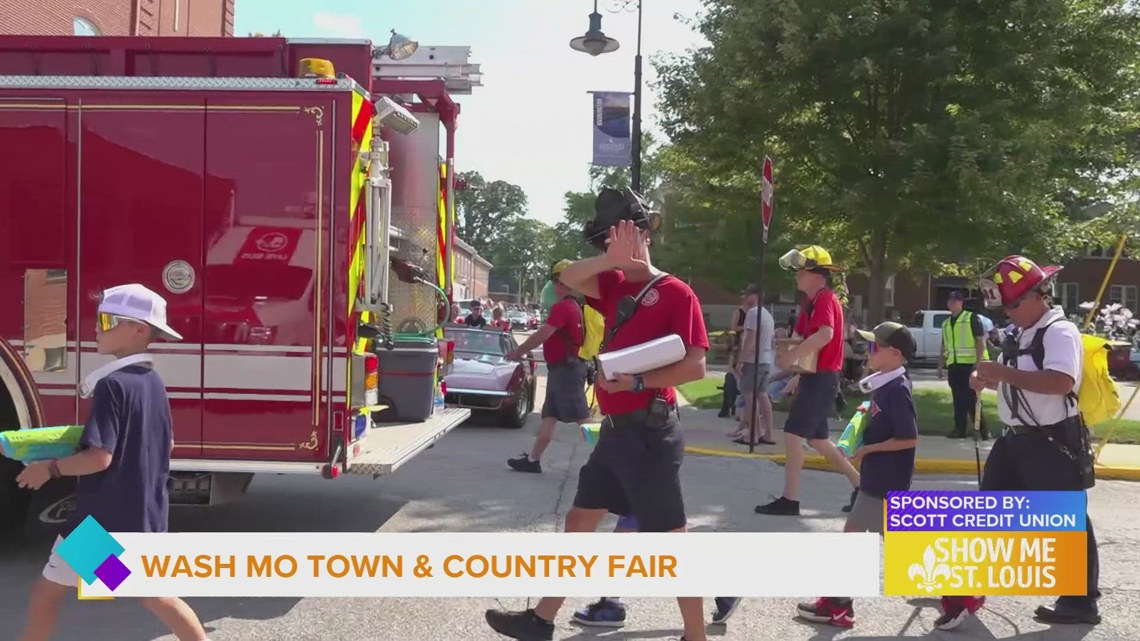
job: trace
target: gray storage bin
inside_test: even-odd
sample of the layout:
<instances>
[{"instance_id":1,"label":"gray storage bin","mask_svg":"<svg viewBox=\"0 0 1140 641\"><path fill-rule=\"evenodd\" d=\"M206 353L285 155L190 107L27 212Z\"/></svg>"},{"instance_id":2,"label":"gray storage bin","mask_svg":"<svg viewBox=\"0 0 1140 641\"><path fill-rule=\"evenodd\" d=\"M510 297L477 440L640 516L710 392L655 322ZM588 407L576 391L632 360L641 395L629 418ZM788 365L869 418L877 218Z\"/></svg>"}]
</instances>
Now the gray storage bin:
<instances>
[{"instance_id":1,"label":"gray storage bin","mask_svg":"<svg viewBox=\"0 0 1140 641\"><path fill-rule=\"evenodd\" d=\"M431 337L397 338L393 349L378 348L374 353L378 356L379 402L389 408L373 414L373 420L377 423L408 422L419 422L430 418L433 412L436 367L439 355L436 339Z\"/></svg>"}]
</instances>

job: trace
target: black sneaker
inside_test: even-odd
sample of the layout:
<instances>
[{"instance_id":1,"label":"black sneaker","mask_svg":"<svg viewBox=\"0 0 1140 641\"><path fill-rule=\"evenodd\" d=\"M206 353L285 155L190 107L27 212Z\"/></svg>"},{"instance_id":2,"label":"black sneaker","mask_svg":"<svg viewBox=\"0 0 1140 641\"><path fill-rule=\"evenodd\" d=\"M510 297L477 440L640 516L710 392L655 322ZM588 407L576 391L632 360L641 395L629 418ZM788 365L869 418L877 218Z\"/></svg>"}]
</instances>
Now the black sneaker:
<instances>
[{"instance_id":1,"label":"black sneaker","mask_svg":"<svg viewBox=\"0 0 1140 641\"><path fill-rule=\"evenodd\" d=\"M765 505L759 505L755 507L756 514L791 516L799 516L800 512L800 505L799 501L793 501L782 496Z\"/></svg>"},{"instance_id":2,"label":"black sneaker","mask_svg":"<svg viewBox=\"0 0 1140 641\"><path fill-rule=\"evenodd\" d=\"M524 453L519 457L508 460L508 466L515 471L531 473L542 473L541 462L530 460L529 455Z\"/></svg>"},{"instance_id":3,"label":"black sneaker","mask_svg":"<svg viewBox=\"0 0 1140 641\"><path fill-rule=\"evenodd\" d=\"M1079 597L1060 597L1053 606L1041 606L1036 609L1035 614L1036 618L1045 623L1062 624L1082 624L1097 625L1102 621L1095 600Z\"/></svg>"},{"instance_id":4,"label":"black sneaker","mask_svg":"<svg viewBox=\"0 0 1140 641\"><path fill-rule=\"evenodd\" d=\"M715 610L712 614L711 621L714 624L724 624L735 612L742 601L742 597L714 597Z\"/></svg>"},{"instance_id":5,"label":"black sneaker","mask_svg":"<svg viewBox=\"0 0 1140 641\"><path fill-rule=\"evenodd\" d=\"M555 627L553 623L542 619L536 615L533 609L522 611L487 610L485 614L486 621L493 630L500 634L519 641L552 641Z\"/></svg>"},{"instance_id":6,"label":"black sneaker","mask_svg":"<svg viewBox=\"0 0 1140 641\"><path fill-rule=\"evenodd\" d=\"M584 626L595 627L618 628L625 626L626 610L624 605L619 602L604 597L584 608L576 611L572 616L572 621Z\"/></svg>"},{"instance_id":7,"label":"black sneaker","mask_svg":"<svg viewBox=\"0 0 1140 641\"><path fill-rule=\"evenodd\" d=\"M856 499L859 491L857 487L851 492L849 503L841 509L843 513L850 513L853 508Z\"/></svg>"}]
</instances>

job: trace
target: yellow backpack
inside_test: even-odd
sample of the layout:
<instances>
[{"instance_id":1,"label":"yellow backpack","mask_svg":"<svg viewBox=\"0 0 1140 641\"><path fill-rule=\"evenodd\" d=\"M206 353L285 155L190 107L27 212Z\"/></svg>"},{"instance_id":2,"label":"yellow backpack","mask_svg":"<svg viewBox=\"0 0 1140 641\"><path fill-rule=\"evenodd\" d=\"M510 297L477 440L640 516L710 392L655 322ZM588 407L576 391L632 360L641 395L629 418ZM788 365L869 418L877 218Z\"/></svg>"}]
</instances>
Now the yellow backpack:
<instances>
[{"instance_id":1,"label":"yellow backpack","mask_svg":"<svg viewBox=\"0 0 1140 641\"><path fill-rule=\"evenodd\" d=\"M591 361L598 355L605 330L605 321L601 313L588 305L582 305L583 319L584 340L578 354L581 359Z\"/></svg>"},{"instance_id":2,"label":"yellow backpack","mask_svg":"<svg viewBox=\"0 0 1140 641\"><path fill-rule=\"evenodd\" d=\"M1113 418L1121 405L1119 394L1115 381L1110 376L1108 364L1108 355L1111 349L1107 340L1099 336L1082 333L1083 356L1082 381L1075 400L1086 425L1092 427ZM1044 332L1054 323L1059 321L1053 321L1035 333L1028 351L1038 369L1043 369L1044 351Z\"/></svg>"}]
</instances>

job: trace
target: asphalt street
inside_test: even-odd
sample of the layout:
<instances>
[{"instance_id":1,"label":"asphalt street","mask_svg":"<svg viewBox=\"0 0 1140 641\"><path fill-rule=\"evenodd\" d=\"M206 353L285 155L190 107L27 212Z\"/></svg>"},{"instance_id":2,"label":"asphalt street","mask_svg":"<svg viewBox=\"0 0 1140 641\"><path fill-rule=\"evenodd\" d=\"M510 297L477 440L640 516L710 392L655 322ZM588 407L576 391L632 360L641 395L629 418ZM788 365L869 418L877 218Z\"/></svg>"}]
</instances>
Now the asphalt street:
<instances>
[{"instance_id":1,"label":"asphalt street","mask_svg":"<svg viewBox=\"0 0 1140 641\"><path fill-rule=\"evenodd\" d=\"M331 482L314 477L257 476L248 494L236 502L208 508L175 509L171 528L176 531L311 531L354 532L557 531L574 495L577 471L590 450L572 426L563 427L545 457L543 475L523 475L507 470L506 459L530 448L538 418L534 415L526 428L517 431L473 423L460 428L389 478L343 477ZM711 638L812 640L845 639L872 640L924 636L940 639L1015 639L1031 641L1120 640L1135 638L1140 618L1140 520L1135 507L1140 501L1140 485L1107 481L1090 491L1090 511L1101 540L1103 624L1096 627L1049 627L1032 621L1032 609L1047 600L1034 598L993 598L979 616L953 633L932 632L937 601L885 597L856 601L857 626L849 632L802 622L793 617L796 599L747 600L726 627L710 628ZM483 609L498 606L525 608L526 599L308 599L191 599L215 641L325 640L350 641L443 640L490 641L499 638L484 625ZM844 479L832 473L805 472L802 517L765 517L754 514L753 507L781 489L783 469L771 462L734 458L688 456L682 470L691 527L699 531L840 531L845 517L840 510L848 495ZM93 641L173 640L142 608L127 601L68 603L57 638ZM26 602L27 590L43 566L51 543L47 539L22 543L0 550L0 572L7 597L0 602L0 640L15 639ZM675 602L665 599L630 599L628 626L601 636L607 639L677 639L681 635ZM591 639L596 633L570 624L570 607L583 607L585 600L571 600L559 619L556 640ZM921 477L915 489L974 488L972 479ZM833 555L838 569L843 551L820 549L818 554ZM753 554L777 558L779 549L756 549Z\"/></svg>"}]
</instances>

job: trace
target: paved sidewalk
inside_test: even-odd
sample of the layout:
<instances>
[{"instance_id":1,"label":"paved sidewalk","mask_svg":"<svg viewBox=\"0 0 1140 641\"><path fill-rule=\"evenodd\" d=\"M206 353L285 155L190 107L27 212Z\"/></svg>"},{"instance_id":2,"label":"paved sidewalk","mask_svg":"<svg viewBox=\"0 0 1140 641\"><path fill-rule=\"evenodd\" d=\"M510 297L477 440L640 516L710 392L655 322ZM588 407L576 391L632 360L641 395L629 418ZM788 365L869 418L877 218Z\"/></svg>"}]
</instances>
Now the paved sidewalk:
<instances>
[{"instance_id":1,"label":"paved sidewalk","mask_svg":"<svg viewBox=\"0 0 1140 641\"><path fill-rule=\"evenodd\" d=\"M716 410L702 410L691 406L683 397L678 397L686 442L686 451L692 454L703 455L758 458L783 463L785 458L781 429L788 415L784 412L774 412L774 420L776 445L757 445L754 454L749 454L747 445L736 444L727 437L738 425L736 418L719 418ZM917 474L958 474L975 476L977 472L977 461L973 439L950 439L943 436L923 435L919 440L916 470ZM1109 444L1099 453L1096 478L1105 479L1140 481L1140 445ZM811 451L804 463L808 469L831 470L824 458ZM846 419L835 418L830 421L833 442L838 439L846 425ZM983 466L993 440L978 442L978 452ZM850 412L854 412L856 402L849 405Z\"/></svg>"}]
</instances>

